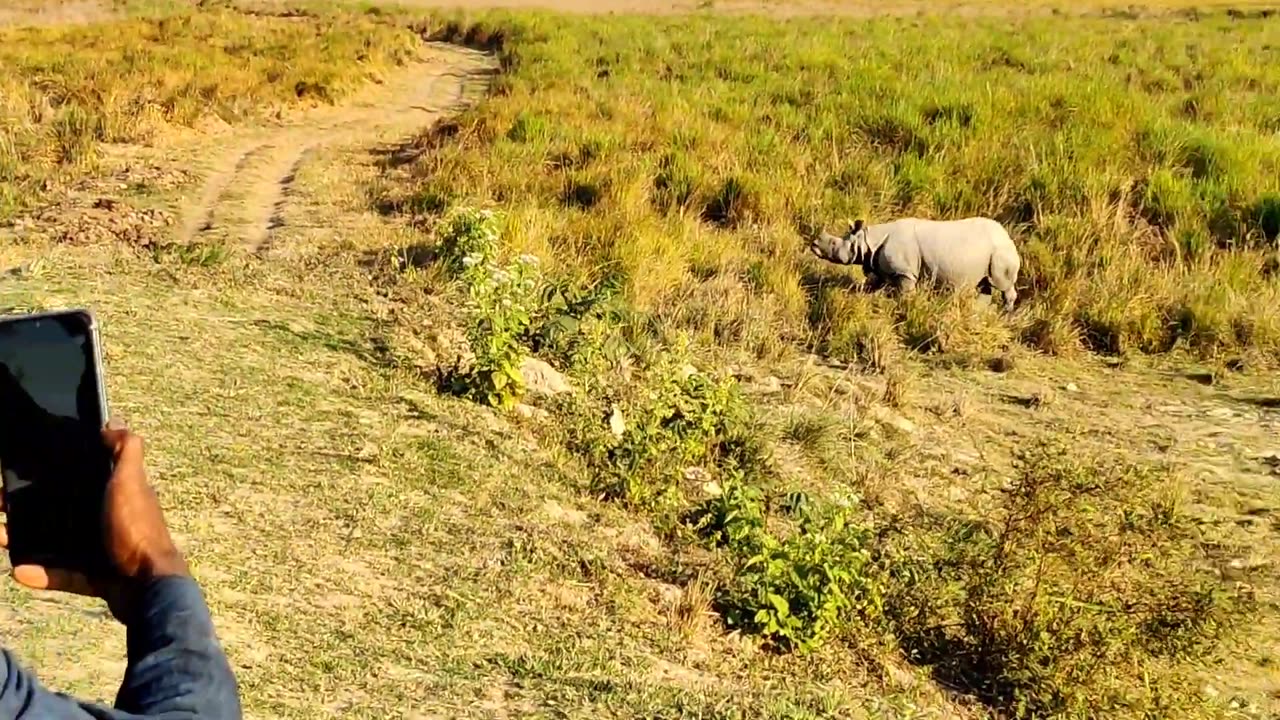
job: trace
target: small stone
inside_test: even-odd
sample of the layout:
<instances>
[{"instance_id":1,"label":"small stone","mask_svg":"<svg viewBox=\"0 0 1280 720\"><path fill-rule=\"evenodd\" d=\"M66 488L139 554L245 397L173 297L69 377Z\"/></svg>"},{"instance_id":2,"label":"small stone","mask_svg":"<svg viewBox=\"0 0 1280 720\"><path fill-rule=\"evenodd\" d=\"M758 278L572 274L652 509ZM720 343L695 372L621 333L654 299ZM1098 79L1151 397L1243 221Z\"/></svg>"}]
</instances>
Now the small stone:
<instances>
[{"instance_id":1,"label":"small stone","mask_svg":"<svg viewBox=\"0 0 1280 720\"><path fill-rule=\"evenodd\" d=\"M522 403L519 403L514 406L513 410L517 416L527 419L534 419L538 420L545 419L549 414L546 410L533 406Z\"/></svg>"},{"instance_id":2,"label":"small stone","mask_svg":"<svg viewBox=\"0 0 1280 720\"><path fill-rule=\"evenodd\" d=\"M752 384L751 387L752 391L761 394L776 394L782 392L783 388L783 384L777 377L771 376L767 376Z\"/></svg>"},{"instance_id":3,"label":"small stone","mask_svg":"<svg viewBox=\"0 0 1280 720\"><path fill-rule=\"evenodd\" d=\"M621 411L618 407L614 406L609 418L609 426L611 433L617 437L622 437L626 430L626 426L624 418Z\"/></svg>"},{"instance_id":4,"label":"small stone","mask_svg":"<svg viewBox=\"0 0 1280 720\"><path fill-rule=\"evenodd\" d=\"M1064 387L1065 391L1070 392L1078 392L1079 390L1078 386L1073 383L1067 383Z\"/></svg>"},{"instance_id":5,"label":"small stone","mask_svg":"<svg viewBox=\"0 0 1280 720\"><path fill-rule=\"evenodd\" d=\"M914 434L918 427L909 419L887 408L879 407L874 412L876 420L882 424L893 428L905 434Z\"/></svg>"},{"instance_id":6,"label":"small stone","mask_svg":"<svg viewBox=\"0 0 1280 720\"><path fill-rule=\"evenodd\" d=\"M683 478L689 482L703 482L707 481L709 476L706 470L697 466L691 466L683 469L682 474Z\"/></svg>"},{"instance_id":7,"label":"small stone","mask_svg":"<svg viewBox=\"0 0 1280 720\"><path fill-rule=\"evenodd\" d=\"M1216 408L1208 411L1206 414L1207 416L1219 419L1229 419L1234 417L1235 413L1229 408Z\"/></svg>"},{"instance_id":8,"label":"small stone","mask_svg":"<svg viewBox=\"0 0 1280 720\"><path fill-rule=\"evenodd\" d=\"M573 389L564 376L547 363L536 358L528 357L524 361L519 368L527 391L531 393L550 395L555 395L571 391Z\"/></svg>"},{"instance_id":9,"label":"small stone","mask_svg":"<svg viewBox=\"0 0 1280 720\"><path fill-rule=\"evenodd\" d=\"M679 380L684 380L693 375L698 374L697 368L690 364L684 364L678 371Z\"/></svg>"}]
</instances>

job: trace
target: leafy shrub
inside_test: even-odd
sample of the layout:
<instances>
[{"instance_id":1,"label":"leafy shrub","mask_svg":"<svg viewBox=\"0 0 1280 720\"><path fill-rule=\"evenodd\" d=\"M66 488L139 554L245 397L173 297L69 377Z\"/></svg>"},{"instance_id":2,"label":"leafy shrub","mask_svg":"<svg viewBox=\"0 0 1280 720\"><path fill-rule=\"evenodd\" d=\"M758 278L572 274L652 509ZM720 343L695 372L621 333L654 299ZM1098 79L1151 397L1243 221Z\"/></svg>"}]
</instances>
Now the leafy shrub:
<instances>
[{"instance_id":1,"label":"leafy shrub","mask_svg":"<svg viewBox=\"0 0 1280 720\"><path fill-rule=\"evenodd\" d=\"M520 366L526 352L520 340L528 333L536 307L540 282L539 264L536 257L524 254L500 266L496 258L500 219L491 211L460 208L447 217L441 239L441 257L467 290L467 337L474 358L467 369L454 368L448 375L448 384L455 393L503 409L511 409L525 392Z\"/></svg>"},{"instance_id":2,"label":"leafy shrub","mask_svg":"<svg viewBox=\"0 0 1280 720\"><path fill-rule=\"evenodd\" d=\"M759 488L741 481L740 477L734 477L723 482L719 492L708 499L691 513L690 524L697 533L715 546L727 548L737 554L753 554L759 550L765 530L765 506L763 493Z\"/></svg>"},{"instance_id":3,"label":"leafy shrub","mask_svg":"<svg viewBox=\"0 0 1280 720\"><path fill-rule=\"evenodd\" d=\"M683 377L665 377L648 392L640 405L634 405L627 414L629 426L623 436L604 453L604 472L599 480L608 494L620 496L641 504L661 493L674 490L682 467L698 465L736 464L731 455L735 443L740 443L747 414L733 379L715 379L696 372Z\"/></svg>"},{"instance_id":4,"label":"leafy shrub","mask_svg":"<svg viewBox=\"0 0 1280 720\"><path fill-rule=\"evenodd\" d=\"M501 219L499 215L489 210L460 207L451 212L444 220L440 236L439 255L450 272L470 282L481 280L480 276L486 269L483 265L493 262L497 254L501 231L500 226Z\"/></svg>"},{"instance_id":5,"label":"leafy shrub","mask_svg":"<svg viewBox=\"0 0 1280 720\"><path fill-rule=\"evenodd\" d=\"M783 539L767 533L759 535L759 550L743 559L734 583L721 598L722 611L729 625L762 635L780 648L808 651L842 630L854 616L879 618L881 605L880 572L872 559L870 548L872 537L867 529L850 523L843 512L837 511L825 517L808 517L797 532Z\"/></svg>"},{"instance_id":6,"label":"leafy shrub","mask_svg":"<svg viewBox=\"0 0 1280 720\"><path fill-rule=\"evenodd\" d=\"M524 340L534 352L560 361L571 370L588 375L613 371L631 351L622 332L633 313L620 296L620 283L612 278L604 282L583 288L568 282L548 282L543 286L538 315Z\"/></svg>"},{"instance_id":7,"label":"leafy shrub","mask_svg":"<svg viewBox=\"0 0 1280 720\"><path fill-rule=\"evenodd\" d=\"M1242 598L1228 589L1207 570L1195 527L1160 472L1108 461L1081 461L1065 445L1041 444L1019 457L1017 476L1002 495L999 511L988 519L959 518L946 521L932 533L921 535L918 524L889 546L883 558L892 580L886 615L900 643L914 661L932 666L938 676L1021 718L1112 717L1185 717L1198 703L1177 667L1209 657L1239 616Z\"/></svg>"},{"instance_id":8,"label":"leafy shrub","mask_svg":"<svg viewBox=\"0 0 1280 720\"><path fill-rule=\"evenodd\" d=\"M698 466L716 480L734 473L745 481L755 481L767 469L764 451L754 432L752 414L733 377L716 377L696 371L684 361L684 352L678 348L661 352L652 366L630 385L600 389L598 397L576 401L587 406L568 408L568 412L584 421L571 424L569 446L592 466L594 487L606 497L648 507L682 505L684 469ZM626 424L620 435L612 433L602 420L610 407L617 407Z\"/></svg>"}]
</instances>

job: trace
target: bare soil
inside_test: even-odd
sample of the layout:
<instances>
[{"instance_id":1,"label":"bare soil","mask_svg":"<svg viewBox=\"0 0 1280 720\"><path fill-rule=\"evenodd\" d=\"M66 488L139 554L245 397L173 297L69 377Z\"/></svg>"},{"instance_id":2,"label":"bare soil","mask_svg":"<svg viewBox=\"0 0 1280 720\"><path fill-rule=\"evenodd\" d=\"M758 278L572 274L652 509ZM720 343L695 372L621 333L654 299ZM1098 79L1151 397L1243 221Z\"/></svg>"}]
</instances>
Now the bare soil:
<instances>
[{"instance_id":1,"label":"bare soil","mask_svg":"<svg viewBox=\"0 0 1280 720\"><path fill-rule=\"evenodd\" d=\"M56 25L79 24L95 22L109 18L114 14L108 4L94 0L7 0L0 4L0 27L13 26Z\"/></svg>"}]
</instances>

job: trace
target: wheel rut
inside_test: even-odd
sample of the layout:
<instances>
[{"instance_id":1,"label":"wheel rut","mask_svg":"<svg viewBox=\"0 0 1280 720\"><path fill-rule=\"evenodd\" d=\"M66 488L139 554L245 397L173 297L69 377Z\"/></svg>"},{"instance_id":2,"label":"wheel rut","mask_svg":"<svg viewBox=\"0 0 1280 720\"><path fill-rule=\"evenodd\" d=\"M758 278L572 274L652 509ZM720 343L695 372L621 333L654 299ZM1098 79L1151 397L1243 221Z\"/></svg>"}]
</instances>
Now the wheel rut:
<instances>
[{"instance_id":1,"label":"wheel rut","mask_svg":"<svg viewBox=\"0 0 1280 720\"><path fill-rule=\"evenodd\" d=\"M366 147L403 140L481 100L497 67L491 56L449 45L431 44L418 60L340 105L319 108L294 116L276 127L235 130L215 140L221 151L206 155L209 171L194 202L185 210L179 233L180 243L219 242L262 255L273 247L273 236L288 225L291 189L298 175L317 153L329 148Z\"/></svg>"}]
</instances>

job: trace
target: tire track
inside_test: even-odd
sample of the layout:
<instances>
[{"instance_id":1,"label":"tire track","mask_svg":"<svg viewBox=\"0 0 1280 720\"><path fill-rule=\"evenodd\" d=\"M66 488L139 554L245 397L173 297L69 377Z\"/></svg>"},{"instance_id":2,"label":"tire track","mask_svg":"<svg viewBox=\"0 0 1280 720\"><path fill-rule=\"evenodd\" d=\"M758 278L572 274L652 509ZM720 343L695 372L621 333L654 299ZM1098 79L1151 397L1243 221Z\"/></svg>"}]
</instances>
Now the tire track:
<instances>
[{"instance_id":1,"label":"tire track","mask_svg":"<svg viewBox=\"0 0 1280 720\"><path fill-rule=\"evenodd\" d=\"M292 187L299 173L316 154L328 148L374 145L405 140L423 129L480 101L497 66L492 56L450 45L432 44L421 59L341 105L315 109L299 115L276 127L235 130L231 139L216 143L230 150L212 159L210 171L193 206L184 215L179 242L221 242L260 254L271 248L273 235L287 225Z\"/></svg>"}]
</instances>

